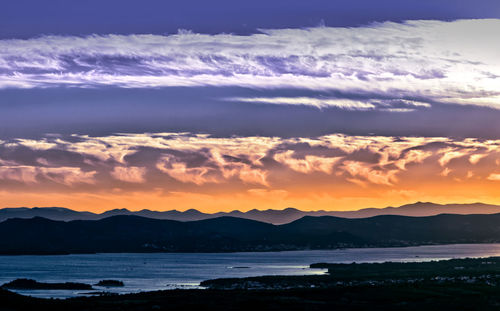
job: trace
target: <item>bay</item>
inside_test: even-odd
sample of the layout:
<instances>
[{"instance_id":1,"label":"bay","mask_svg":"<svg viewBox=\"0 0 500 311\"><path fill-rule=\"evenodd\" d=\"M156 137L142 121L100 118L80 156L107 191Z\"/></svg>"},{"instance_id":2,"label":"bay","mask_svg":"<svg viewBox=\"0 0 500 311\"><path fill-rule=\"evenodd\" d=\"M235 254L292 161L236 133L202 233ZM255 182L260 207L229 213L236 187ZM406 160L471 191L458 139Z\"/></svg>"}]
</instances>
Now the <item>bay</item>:
<instances>
[{"instance_id":1,"label":"bay","mask_svg":"<svg viewBox=\"0 0 500 311\"><path fill-rule=\"evenodd\" d=\"M310 264L319 262L338 263L395 261L399 262L422 261L457 258L472 258L500 256L500 244L455 244L453 245L441 245L389 248L362 248L327 250L316 250L273 252L221 253L115 253L42 256L0 256L0 285L18 278L28 278L43 282L77 282L95 284L100 280L113 279L124 281L125 286L118 288L106 288L94 286L95 292L104 291L119 293L127 293L182 288L200 288L199 283L204 280L226 277L244 277L268 275L308 275L326 273L321 269L309 269ZM38 297L64 298L91 294L92 291L50 290L19 290L18 293Z\"/></svg>"}]
</instances>

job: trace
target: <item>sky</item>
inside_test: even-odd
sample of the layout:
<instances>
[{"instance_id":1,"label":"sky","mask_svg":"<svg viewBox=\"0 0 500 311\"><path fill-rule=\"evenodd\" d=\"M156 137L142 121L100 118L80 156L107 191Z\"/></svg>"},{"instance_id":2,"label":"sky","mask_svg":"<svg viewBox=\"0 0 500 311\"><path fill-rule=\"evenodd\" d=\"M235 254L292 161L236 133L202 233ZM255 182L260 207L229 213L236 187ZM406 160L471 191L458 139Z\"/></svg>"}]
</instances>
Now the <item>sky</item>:
<instances>
[{"instance_id":1,"label":"sky","mask_svg":"<svg viewBox=\"0 0 500 311\"><path fill-rule=\"evenodd\" d=\"M56 206L99 212L116 208L164 210L193 208L206 212L259 209L352 210L369 207L396 206L417 201L444 203L500 203L500 45L500 5L499 1L426 0L274 1L171 1L91 0L79 2L20 0L0 4L0 207L35 206Z\"/></svg>"}]
</instances>

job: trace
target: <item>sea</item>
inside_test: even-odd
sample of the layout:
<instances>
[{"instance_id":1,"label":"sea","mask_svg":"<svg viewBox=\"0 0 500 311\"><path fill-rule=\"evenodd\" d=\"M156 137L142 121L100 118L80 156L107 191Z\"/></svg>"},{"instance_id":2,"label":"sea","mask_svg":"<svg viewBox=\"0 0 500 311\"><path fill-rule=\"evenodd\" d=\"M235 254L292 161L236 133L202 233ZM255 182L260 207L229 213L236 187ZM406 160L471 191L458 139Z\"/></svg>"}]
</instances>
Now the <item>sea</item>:
<instances>
[{"instance_id":1,"label":"sea","mask_svg":"<svg viewBox=\"0 0 500 311\"><path fill-rule=\"evenodd\" d=\"M309 268L309 264L322 262L333 263L401 262L413 262L439 260L457 258L475 258L500 256L500 244L454 244L452 245L440 245L409 247L375 248L359 248L328 250L316 250L269 252L215 253L115 253L36 256L0 256L0 285L18 278L27 278L42 282L79 282L94 285L101 280L110 279L123 281L125 286L114 288L106 288L95 286L93 290L17 290L20 294L45 298L63 298L92 295L100 292L123 293L175 289L189 289L200 288L200 282L209 279L260 276L265 275L305 275L324 274L326 270Z\"/></svg>"}]
</instances>

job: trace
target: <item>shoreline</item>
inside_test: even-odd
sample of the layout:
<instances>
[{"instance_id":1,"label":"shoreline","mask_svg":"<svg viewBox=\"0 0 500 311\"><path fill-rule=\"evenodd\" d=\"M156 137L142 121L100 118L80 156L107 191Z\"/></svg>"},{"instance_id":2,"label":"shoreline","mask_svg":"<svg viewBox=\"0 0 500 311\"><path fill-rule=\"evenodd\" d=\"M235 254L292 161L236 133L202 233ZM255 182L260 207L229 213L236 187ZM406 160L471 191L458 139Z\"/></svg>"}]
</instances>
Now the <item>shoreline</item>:
<instances>
[{"instance_id":1,"label":"shoreline","mask_svg":"<svg viewBox=\"0 0 500 311\"><path fill-rule=\"evenodd\" d=\"M190 252L160 251L149 251L127 252L78 252L44 253L30 253L14 254L0 253L0 256L12 257L19 256L59 256L82 255L101 255L120 254L124 255L129 254L186 254L234 254L257 253L280 253L297 252L320 251L354 250L375 249L399 249L423 247L442 246L447 246L482 245L500 245L500 240L499 242L455 243L430 243L410 245L375 246L353 247L323 248L303 248L279 250L263 250L241 251L225 251L203 252L198 252L194 251Z\"/></svg>"},{"instance_id":2,"label":"shoreline","mask_svg":"<svg viewBox=\"0 0 500 311\"><path fill-rule=\"evenodd\" d=\"M400 310L410 306L412 310L496 310L500 304L500 256L475 259L457 259L420 263L322 264L328 267L330 274L319 276L266 276L249 278L209 280L201 283L209 286L207 289L176 289L124 294L112 294L100 292L96 295L63 299L49 299L26 296L0 289L0 310L27 310L40 309L63 310L150 310L166 308L176 310L186 310L196 308L203 310L253 310L257 308L265 310L276 310L283 309L294 310L334 308L352 310Z\"/></svg>"},{"instance_id":3,"label":"shoreline","mask_svg":"<svg viewBox=\"0 0 500 311\"><path fill-rule=\"evenodd\" d=\"M196 288L182 289L178 287L160 291L185 290L281 290L308 288L334 288L338 287L381 284L410 284L424 282L444 281L457 283L465 281L469 283L484 282L489 283L493 282L500 287L500 256L493 257L461 258L414 262L400 262L392 261L365 263L311 263L308 269L318 269L327 270L322 274L286 275L266 275L249 277L227 278L218 278L201 281ZM76 284L78 283L50 283L38 282L36 280L16 279L0 286L1 289L15 292L35 290L64 290L61 285ZM86 292L89 296L110 295L125 295L145 293L149 291L115 293L96 288L94 292ZM125 287L124 281L119 280L104 280L107 282L120 283L120 287ZM24 288L12 288L12 284L29 284ZM88 286L92 289L91 284L79 283L80 287ZM31 289L28 285L36 286Z\"/></svg>"}]
</instances>

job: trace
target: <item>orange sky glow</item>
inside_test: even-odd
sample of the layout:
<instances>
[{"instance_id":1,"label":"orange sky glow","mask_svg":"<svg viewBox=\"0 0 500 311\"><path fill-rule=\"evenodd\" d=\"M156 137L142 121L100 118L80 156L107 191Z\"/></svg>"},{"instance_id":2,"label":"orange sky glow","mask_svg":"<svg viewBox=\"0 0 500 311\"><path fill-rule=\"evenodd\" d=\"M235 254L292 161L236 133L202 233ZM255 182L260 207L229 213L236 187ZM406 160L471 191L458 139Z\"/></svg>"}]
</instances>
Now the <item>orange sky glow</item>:
<instances>
[{"instance_id":1,"label":"orange sky glow","mask_svg":"<svg viewBox=\"0 0 500 311\"><path fill-rule=\"evenodd\" d=\"M32 157L31 165L26 159L0 158L0 204L5 207L24 206L61 206L77 210L100 212L115 208L163 210L185 210L193 208L206 212L259 209L281 209L293 207L303 210L353 210L369 207L396 206L417 201L430 201L438 203L463 203L482 202L500 205L500 140L458 139L435 137L405 137L330 135L310 138L246 137L217 138L207 135L182 133L157 133L153 134L129 134L95 137L73 135L71 139L63 137L49 137L38 140L19 140L2 143L12 151L22 148L26 158Z\"/></svg>"}]
</instances>

